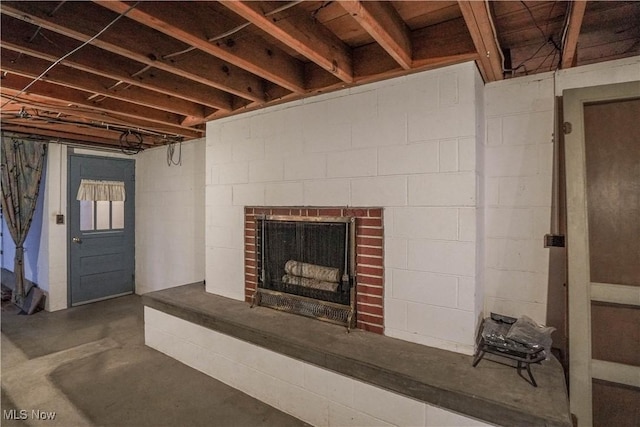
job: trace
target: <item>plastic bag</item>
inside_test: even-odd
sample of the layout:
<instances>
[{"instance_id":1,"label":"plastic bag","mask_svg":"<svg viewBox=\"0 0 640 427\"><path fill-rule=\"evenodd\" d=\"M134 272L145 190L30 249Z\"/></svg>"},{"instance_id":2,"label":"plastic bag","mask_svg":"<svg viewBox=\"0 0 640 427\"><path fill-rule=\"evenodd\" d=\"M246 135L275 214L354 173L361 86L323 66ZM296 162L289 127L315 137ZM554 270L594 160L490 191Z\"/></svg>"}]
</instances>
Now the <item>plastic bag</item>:
<instances>
[{"instance_id":1,"label":"plastic bag","mask_svg":"<svg viewBox=\"0 0 640 427\"><path fill-rule=\"evenodd\" d=\"M506 334L507 334L511 326L507 324L493 321L491 318L486 318L482 332L482 336L485 340L493 345L505 343Z\"/></svg>"},{"instance_id":2,"label":"plastic bag","mask_svg":"<svg viewBox=\"0 0 640 427\"><path fill-rule=\"evenodd\" d=\"M552 343L551 333L556 329L552 327L541 326L532 319L526 316L522 316L513 324L506 335L506 338L523 344L531 348L544 348L546 359L550 358Z\"/></svg>"}]
</instances>

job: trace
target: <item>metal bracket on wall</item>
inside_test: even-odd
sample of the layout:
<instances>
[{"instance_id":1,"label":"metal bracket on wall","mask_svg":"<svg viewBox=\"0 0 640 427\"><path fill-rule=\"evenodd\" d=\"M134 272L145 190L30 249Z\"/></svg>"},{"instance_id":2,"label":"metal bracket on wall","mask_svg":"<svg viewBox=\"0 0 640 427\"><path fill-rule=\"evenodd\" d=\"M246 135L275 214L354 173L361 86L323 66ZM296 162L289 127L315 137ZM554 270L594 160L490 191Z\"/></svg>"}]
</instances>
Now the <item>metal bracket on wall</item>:
<instances>
[{"instance_id":1,"label":"metal bracket on wall","mask_svg":"<svg viewBox=\"0 0 640 427\"><path fill-rule=\"evenodd\" d=\"M565 235L547 234L544 237L544 246L545 248L552 247L565 247Z\"/></svg>"}]
</instances>

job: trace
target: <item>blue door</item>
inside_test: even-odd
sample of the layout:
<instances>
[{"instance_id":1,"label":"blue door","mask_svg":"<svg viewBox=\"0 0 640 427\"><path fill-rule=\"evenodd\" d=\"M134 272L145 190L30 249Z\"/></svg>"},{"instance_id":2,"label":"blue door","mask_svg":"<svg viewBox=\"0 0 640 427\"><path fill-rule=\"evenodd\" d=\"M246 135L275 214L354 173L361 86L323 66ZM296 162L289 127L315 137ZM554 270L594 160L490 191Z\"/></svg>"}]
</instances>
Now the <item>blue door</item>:
<instances>
[{"instance_id":1,"label":"blue door","mask_svg":"<svg viewBox=\"0 0 640 427\"><path fill-rule=\"evenodd\" d=\"M134 240L135 160L110 158L72 154L69 158L68 220L69 240L69 303L73 306L133 293L135 289L134 279L135 265ZM76 200L82 179L101 182L106 181L124 183L125 201L108 201Z\"/></svg>"}]
</instances>

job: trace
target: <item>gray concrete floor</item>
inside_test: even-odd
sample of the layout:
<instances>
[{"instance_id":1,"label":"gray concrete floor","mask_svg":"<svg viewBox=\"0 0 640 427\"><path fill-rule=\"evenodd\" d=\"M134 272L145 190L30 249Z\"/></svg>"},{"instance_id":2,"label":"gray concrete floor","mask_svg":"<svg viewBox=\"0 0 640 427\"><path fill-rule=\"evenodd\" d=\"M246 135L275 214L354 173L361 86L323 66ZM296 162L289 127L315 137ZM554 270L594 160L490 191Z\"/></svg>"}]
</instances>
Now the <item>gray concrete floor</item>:
<instances>
[{"instance_id":1,"label":"gray concrete floor","mask_svg":"<svg viewBox=\"0 0 640 427\"><path fill-rule=\"evenodd\" d=\"M139 296L132 295L52 313L40 312L30 316L19 315L16 307L9 303L2 304L1 337L2 426L191 426L302 426L306 424L144 345L143 308ZM37 416L47 417L49 413L56 413L53 420L44 421Z\"/></svg>"}]
</instances>

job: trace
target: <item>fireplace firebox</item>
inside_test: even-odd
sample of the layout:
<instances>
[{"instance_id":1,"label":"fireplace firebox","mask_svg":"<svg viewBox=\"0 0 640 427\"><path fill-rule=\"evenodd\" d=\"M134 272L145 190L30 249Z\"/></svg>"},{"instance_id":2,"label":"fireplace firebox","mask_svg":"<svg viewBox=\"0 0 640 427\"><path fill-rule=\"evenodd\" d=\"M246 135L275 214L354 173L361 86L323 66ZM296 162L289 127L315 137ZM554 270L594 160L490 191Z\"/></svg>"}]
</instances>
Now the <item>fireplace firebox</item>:
<instances>
[{"instance_id":1,"label":"fireplace firebox","mask_svg":"<svg viewBox=\"0 0 640 427\"><path fill-rule=\"evenodd\" d=\"M379 207L350 207L328 206L318 207L246 206L244 210L244 251L245 301L305 315L380 334L384 333L384 232L383 209Z\"/></svg>"},{"instance_id":2,"label":"fireplace firebox","mask_svg":"<svg viewBox=\"0 0 640 427\"><path fill-rule=\"evenodd\" d=\"M260 305L340 324L350 328L355 326L355 279L355 217L319 216L315 217L287 215L259 215L255 217L256 255L258 278L257 288L254 294L253 305Z\"/></svg>"}]
</instances>

